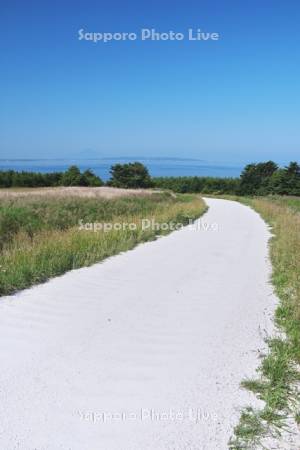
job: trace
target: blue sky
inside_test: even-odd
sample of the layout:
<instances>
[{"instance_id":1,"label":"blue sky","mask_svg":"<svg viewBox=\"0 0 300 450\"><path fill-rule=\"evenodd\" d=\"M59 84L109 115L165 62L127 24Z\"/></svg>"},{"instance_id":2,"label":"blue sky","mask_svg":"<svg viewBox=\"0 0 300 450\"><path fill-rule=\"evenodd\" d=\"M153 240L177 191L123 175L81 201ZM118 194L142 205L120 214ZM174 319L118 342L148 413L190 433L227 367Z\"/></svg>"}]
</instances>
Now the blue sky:
<instances>
[{"instance_id":1,"label":"blue sky","mask_svg":"<svg viewBox=\"0 0 300 450\"><path fill-rule=\"evenodd\" d=\"M299 1L255 0L250 2L234 1L113 1L6 1L1 2L1 75L0 138L1 158L42 158L126 155L196 157L204 160L235 163L272 159L282 163L299 158L300 140L299 124L300 118L300 26L300 5ZM162 32L173 31L186 33L188 28L220 33L220 40L208 42L174 41L132 41L104 43L94 43L78 40L78 32L81 28L95 32L138 32L143 28L153 28Z\"/></svg>"}]
</instances>

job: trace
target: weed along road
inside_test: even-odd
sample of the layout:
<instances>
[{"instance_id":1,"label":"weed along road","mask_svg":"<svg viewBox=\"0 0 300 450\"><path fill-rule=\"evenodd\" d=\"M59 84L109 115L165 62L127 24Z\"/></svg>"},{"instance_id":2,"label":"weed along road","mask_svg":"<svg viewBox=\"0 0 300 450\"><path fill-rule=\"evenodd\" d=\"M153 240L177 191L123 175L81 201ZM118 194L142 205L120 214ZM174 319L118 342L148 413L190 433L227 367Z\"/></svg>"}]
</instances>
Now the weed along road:
<instances>
[{"instance_id":1,"label":"weed along road","mask_svg":"<svg viewBox=\"0 0 300 450\"><path fill-rule=\"evenodd\" d=\"M209 209L196 223L90 267L72 271L47 283L0 300L0 326L1 368L0 434L1 448L8 450L203 450L224 450L239 418L239 408L255 402L254 396L239 387L242 378L253 376L259 363L259 353L265 349L264 334L272 329L272 317L276 302L269 280L268 241L270 234L263 220L251 209L238 203L224 200L206 199Z\"/></svg>"}]
</instances>

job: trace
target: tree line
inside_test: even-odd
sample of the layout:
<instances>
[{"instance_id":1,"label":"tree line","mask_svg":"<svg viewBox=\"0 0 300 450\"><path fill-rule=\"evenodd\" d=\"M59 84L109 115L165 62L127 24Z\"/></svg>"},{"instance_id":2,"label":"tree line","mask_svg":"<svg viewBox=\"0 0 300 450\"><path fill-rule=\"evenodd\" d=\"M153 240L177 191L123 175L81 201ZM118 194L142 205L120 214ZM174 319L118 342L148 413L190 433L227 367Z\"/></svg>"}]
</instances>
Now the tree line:
<instances>
[{"instance_id":1,"label":"tree line","mask_svg":"<svg viewBox=\"0 0 300 450\"><path fill-rule=\"evenodd\" d=\"M102 180L89 169L83 172L76 166L71 166L64 172L43 173L37 172L31 172L23 171L19 172L14 170L0 171L0 187L4 188L15 187L46 187L69 186L101 186L104 184Z\"/></svg>"},{"instance_id":2,"label":"tree line","mask_svg":"<svg viewBox=\"0 0 300 450\"><path fill-rule=\"evenodd\" d=\"M281 168L271 160L267 162L248 164L243 170L239 178L197 177L161 177L153 179L155 187L170 189L176 192L185 193L191 193L195 192L211 194L223 194L260 196L265 195L291 195L300 196L300 165L296 162L291 162L287 167Z\"/></svg>"},{"instance_id":3,"label":"tree line","mask_svg":"<svg viewBox=\"0 0 300 450\"><path fill-rule=\"evenodd\" d=\"M123 188L151 188L169 189L179 193L194 193L246 195L267 195L271 194L300 196L300 165L296 162L291 162L288 166L281 168L271 160L267 162L248 164L241 173L240 177L232 178L188 176L174 177L151 177L147 168L139 162L113 165L110 170L111 177L105 185ZM64 172L45 173L9 171L0 171L0 187L35 187L58 186L104 186L102 179L89 170L83 172L76 166L72 166Z\"/></svg>"}]
</instances>

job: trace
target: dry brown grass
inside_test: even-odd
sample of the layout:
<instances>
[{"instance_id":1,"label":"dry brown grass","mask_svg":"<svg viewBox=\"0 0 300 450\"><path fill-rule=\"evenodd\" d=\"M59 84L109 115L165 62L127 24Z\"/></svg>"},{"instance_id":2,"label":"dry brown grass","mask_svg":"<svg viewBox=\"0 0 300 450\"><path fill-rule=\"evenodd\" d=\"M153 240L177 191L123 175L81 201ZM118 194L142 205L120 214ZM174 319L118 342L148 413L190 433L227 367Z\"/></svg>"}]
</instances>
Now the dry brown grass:
<instances>
[{"instance_id":1,"label":"dry brown grass","mask_svg":"<svg viewBox=\"0 0 300 450\"><path fill-rule=\"evenodd\" d=\"M39 188L20 188L0 189L0 199L34 196L42 197L47 196L63 198L61 197L101 198L110 199L122 197L150 195L155 192L161 192L148 189L124 189L105 186L101 187L77 187L61 187Z\"/></svg>"}]
</instances>

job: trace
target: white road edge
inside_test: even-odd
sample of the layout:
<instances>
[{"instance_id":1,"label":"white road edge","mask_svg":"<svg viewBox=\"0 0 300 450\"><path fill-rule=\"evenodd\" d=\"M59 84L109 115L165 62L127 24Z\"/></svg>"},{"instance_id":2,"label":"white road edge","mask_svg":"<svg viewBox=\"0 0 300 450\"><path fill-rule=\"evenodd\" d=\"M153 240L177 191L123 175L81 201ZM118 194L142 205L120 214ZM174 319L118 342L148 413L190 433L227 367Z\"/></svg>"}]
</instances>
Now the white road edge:
<instances>
[{"instance_id":1,"label":"white road edge","mask_svg":"<svg viewBox=\"0 0 300 450\"><path fill-rule=\"evenodd\" d=\"M262 219L251 209L236 202L206 198L209 210L196 224L188 227L87 268L76 270L15 295L0 299L0 435L1 449L13 450L224 450L238 420L240 407L255 403L254 396L240 388L241 379L255 375L260 353L265 348L264 337L273 330L272 318L277 301L269 281L271 270L268 254L269 231Z\"/></svg>"}]
</instances>

